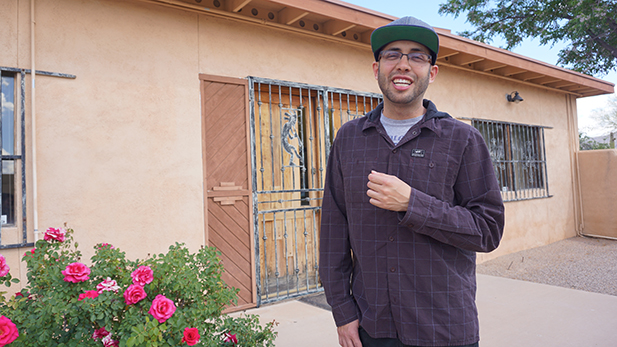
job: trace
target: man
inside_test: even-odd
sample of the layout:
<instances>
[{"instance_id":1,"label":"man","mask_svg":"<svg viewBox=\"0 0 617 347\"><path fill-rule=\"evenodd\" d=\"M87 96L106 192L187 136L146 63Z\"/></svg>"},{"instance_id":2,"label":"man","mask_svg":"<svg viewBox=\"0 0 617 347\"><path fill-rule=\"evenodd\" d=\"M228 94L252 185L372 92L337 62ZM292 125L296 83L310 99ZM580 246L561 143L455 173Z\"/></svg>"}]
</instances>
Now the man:
<instances>
[{"instance_id":1,"label":"man","mask_svg":"<svg viewBox=\"0 0 617 347\"><path fill-rule=\"evenodd\" d=\"M438 111L431 101L423 99L426 89L435 79L439 69L435 64L439 46L438 36L430 25L411 17L404 17L372 32L371 43L375 58L373 70L384 97L383 103L364 117L345 123L338 132L329 157L323 202L320 250L320 272L322 281L337 327L340 345L344 347L397 346L478 346L479 332L476 304L475 252L489 252L498 246L504 227L504 207L488 151L479 131Z\"/></svg>"}]
</instances>

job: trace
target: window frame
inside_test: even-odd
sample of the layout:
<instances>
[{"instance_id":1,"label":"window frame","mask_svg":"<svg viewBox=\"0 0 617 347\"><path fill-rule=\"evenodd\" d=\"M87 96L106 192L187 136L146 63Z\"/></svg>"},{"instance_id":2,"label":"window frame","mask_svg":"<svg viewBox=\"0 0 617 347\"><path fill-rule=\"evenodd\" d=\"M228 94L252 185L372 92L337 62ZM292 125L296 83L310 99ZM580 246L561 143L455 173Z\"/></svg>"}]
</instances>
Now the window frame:
<instances>
[{"instance_id":1,"label":"window frame","mask_svg":"<svg viewBox=\"0 0 617 347\"><path fill-rule=\"evenodd\" d=\"M546 198L552 197L549 192L548 173L544 129L550 127L483 119L469 118L470 124L480 132L487 145L504 202Z\"/></svg>"},{"instance_id":2,"label":"window frame","mask_svg":"<svg viewBox=\"0 0 617 347\"><path fill-rule=\"evenodd\" d=\"M28 243L27 237L26 208L26 184L25 151L25 80L26 75L29 71L22 69L6 67L0 67L0 80L8 76L13 78L14 83L13 104L14 153L5 155L0 152L0 165L4 165L5 162L14 162L14 194L15 199L14 204L14 223L10 224L2 224L0 221L0 249L16 248L33 246L33 243ZM6 234L12 234L18 236L9 238L16 240L12 242L5 242L4 239ZM0 122L0 143L2 143L2 128L3 122ZM2 112L2 101L0 98L0 115ZM3 183L3 179L0 174L0 188ZM2 197L0 194L0 203L2 203Z\"/></svg>"}]
</instances>

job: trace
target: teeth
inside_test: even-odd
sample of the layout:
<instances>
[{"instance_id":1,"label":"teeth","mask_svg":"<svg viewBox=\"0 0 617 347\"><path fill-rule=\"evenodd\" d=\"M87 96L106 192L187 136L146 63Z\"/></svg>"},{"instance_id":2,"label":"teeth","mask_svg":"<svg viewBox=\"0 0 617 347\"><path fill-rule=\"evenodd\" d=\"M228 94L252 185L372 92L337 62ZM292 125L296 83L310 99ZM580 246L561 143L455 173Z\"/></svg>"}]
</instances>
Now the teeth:
<instances>
[{"instance_id":1,"label":"teeth","mask_svg":"<svg viewBox=\"0 0 617 347\"><path fill-rule=\"evenodd\" d=\"M410 85L411 83L411 81L404 79L396 79L392 82L395 84Z\"/></svg>"}]
</instances>

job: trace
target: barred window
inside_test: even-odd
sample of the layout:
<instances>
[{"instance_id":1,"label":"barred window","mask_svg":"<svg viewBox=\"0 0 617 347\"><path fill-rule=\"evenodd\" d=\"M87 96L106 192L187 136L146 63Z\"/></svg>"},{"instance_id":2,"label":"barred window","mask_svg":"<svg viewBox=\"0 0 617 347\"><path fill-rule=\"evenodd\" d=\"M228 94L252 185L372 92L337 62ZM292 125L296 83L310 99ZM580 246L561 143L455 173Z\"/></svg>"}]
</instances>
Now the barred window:
<instances>
[{"instance_id":1,"label":"barred window","mask_svg":"<svg viewBox=\"0 0 617 347\"><path fill-rule=\"evenodd\" d=\"M548 187L544 137L544 127L504 122L473 119L472 124L482 135L489 149L494 168L502 193L503 201L512 201L550 197Z\"/></svg>"}]
</instances>

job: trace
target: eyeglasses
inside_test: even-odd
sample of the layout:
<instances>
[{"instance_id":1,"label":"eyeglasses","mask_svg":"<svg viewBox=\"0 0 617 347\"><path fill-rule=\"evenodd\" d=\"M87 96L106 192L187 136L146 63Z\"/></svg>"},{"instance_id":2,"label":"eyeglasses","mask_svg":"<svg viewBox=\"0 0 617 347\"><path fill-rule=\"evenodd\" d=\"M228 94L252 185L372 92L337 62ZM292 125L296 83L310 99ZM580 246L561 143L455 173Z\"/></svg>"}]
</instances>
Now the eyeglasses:
<instances>
[{"instance_id":1,"label":"eyeglasses","mask_svg":"<svg viewBox=\"0 0 617 347\"><path fill-rule=\"evenodd\" d=\"M399 51L387 50L380 53L380 59L388 63L397 63L401 60L403 56L407 56L408 60L410 64L418 65L422 65L428 63L432 61L432 57L426 53L420 52L413 52L405 54Z\"/></svg>"}]
</instances>

